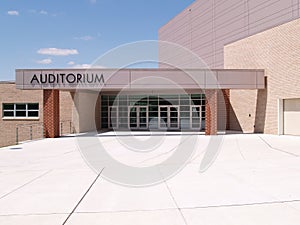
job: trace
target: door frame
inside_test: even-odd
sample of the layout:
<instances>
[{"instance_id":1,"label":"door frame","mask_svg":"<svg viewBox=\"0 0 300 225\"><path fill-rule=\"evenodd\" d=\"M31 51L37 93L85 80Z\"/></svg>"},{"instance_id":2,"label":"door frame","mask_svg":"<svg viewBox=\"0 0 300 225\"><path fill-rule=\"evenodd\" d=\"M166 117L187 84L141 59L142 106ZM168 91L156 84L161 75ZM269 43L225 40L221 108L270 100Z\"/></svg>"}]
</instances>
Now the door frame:
<instances>
[{"instance_id":1,"label":"door frame","mask_svg":"<svg viewBox=\"0 0 300 225\"><path fill-rule=\"evenodd\" d=\"M177 106L171 105L162 106L164 105L160 106L159 105L158 124L158 129L162 129L175 130L180 129L180 106L176 105ZM177 108L177 127L171 127L171 108ZM161 108L167 108L167 122L166 127L161 127Z\"/></svg>"},{"instance_id":2,"label":"door frame","mask_svg":"<svg viewBox=\"0 0 300 225\"><path fill-rule=\"evenodd\" d=\"M149 127L149 110L148 106L128 106L128 129L134 129L143 130L147 130ZM131 115L130 117L131 110L132 108L136 108L137 120L137 126L135 127L131 127L130 124ZM141 128L140 125L140 117L141 119L140 114L141 110L139 109L144 108L146 109L146 127Z\"/></svg>"}]
</instances>

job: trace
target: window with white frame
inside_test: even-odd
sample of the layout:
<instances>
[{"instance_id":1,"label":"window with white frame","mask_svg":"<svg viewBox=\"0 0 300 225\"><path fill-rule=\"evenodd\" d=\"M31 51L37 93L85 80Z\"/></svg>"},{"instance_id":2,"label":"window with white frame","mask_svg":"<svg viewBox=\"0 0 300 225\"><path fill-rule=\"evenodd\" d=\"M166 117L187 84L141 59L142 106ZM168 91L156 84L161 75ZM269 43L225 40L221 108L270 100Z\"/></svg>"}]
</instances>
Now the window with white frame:
<instances>
[{"instance_id":1,"label":"window with white frame","mask_svg":"<svg viewBox=\"0 0 300 225\"><path fill-rule=\"evenodd\" d=\"M2 107L3 111L3 115L2 113L3 118L35 118L39 117L39 103L3 103Z\"/></svg>"}]
</instances>

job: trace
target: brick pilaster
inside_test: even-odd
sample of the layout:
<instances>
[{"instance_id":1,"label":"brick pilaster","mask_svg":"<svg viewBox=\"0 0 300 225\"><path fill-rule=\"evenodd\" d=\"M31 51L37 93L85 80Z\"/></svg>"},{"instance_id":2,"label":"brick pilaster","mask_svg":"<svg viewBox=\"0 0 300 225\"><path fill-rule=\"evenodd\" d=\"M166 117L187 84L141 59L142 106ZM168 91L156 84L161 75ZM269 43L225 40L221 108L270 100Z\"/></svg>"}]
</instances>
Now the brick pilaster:
<instances>
[{"instance_id":1,"label":"brick pilaster","mask_svg":"<svg viewBox=\"0 0 300 225\"><path fill-rule=\"evenodd\" d=\"M205 91L206 99L206 116L205 121L206 121L205 125L206 127L205 131L206 135L217 135L217 90L207 90Z\"/></svg>"},{"instance_id":2,"label":"brick pilaster","mask_svg":"<svg viewBox=\"0 0 300 225\"><path fill-rule=\"evenodd\" d=\"M224 89L222 90L223 94L226 107L226 130L230 130L230 89Z\"/></svg>"},{"instance_id":3,"label":"brick pilaster","mask_svg":"<svg viewBox=\"0 0 300 225\"><path fill-rule=\"evenodd\" d=\"M59 90L44 90L43 93L43 104L44 108L43 112L44 116L44 127L45 137L48 138L52 138L59 137L60 135L59 128L60 124L59 105Z\"/></svg>"}]
</instances>

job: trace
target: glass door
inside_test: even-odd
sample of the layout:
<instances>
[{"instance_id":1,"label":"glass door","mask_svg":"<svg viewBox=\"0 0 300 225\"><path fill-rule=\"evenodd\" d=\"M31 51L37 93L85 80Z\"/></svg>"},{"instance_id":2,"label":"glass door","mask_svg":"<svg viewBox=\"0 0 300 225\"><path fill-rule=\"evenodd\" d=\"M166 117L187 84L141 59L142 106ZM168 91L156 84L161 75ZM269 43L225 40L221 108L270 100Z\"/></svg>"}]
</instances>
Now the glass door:
<instances>
[{"instance_id":1,"label":"glass door","mask_svg":"<svg viewBox=\"0 0 300 225\"><path fill-rule=\"evenodd\" d=\"M129 123L129 128L132 129L147 129L148 127L148 107L146 106L130 106L129 109L129 117L128 115Z\"/></svg>"},{"instance_id":2,"label":"glass door","mask_svg":"<svg viewBox=\"0 0 300 225\"><path fill-rule=\"evenodd\" d=\"M180 119L179 112L179 106L160 106L159 109L159 128L162 129L178 129L179 127L179 117Z\"/></svg>"}]
</instances>

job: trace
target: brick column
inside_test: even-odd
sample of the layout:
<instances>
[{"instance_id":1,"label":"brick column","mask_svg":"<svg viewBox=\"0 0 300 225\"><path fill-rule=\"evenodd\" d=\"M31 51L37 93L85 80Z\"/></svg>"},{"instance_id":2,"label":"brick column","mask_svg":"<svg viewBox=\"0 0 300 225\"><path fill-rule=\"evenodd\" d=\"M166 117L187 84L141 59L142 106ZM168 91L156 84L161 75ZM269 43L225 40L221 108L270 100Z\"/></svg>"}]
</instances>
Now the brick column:
<instances>
[{"instance_id":1,"label":"brick column","mask_svg":"<svg viewBox=\"0 0 300 225\"><path fill-rule=\"evenodd\" d=\"M206 116L205 120L206 132L205 130L206 135L217 135L217 90L207 90L205 91L206 99Z\"/></svg>"},{"instance_id":2,"label":"brick column","mask_svg":"<svg viewBox=\"0 0 300 225\"><path fill-rule=\"evenodd\" d=\"M44 127L45 137L48 138L53 138L58 137L60 136L59 131L60 124L59 105L59 90L44 90L43 93L43 105Z\"/></svg>"},{"instance_id":3,"label":"brick column","mask_svg":"<svg viewBox=\"0 0 300 225\"><path fill-rule=\"evenodd\" d=\"M230 130L230 89L224 89L222 90L223 94L226 107L226 130Z\"/></svg>"}]
</instances>

